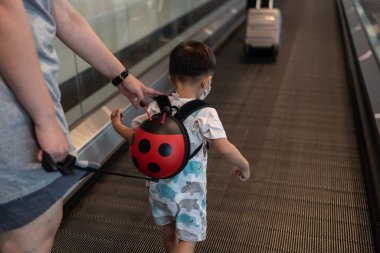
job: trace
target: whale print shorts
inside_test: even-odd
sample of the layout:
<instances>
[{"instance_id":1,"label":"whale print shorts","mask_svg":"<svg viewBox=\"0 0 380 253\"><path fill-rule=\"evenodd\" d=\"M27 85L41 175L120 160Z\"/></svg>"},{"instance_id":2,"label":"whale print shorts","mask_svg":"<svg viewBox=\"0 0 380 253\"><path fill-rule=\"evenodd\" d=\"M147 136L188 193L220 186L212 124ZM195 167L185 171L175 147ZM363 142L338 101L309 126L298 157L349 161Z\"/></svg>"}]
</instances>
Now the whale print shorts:
<instances>
[{"instance_id":1,"label":"whale print shorts","mask_svg":"<svg viewBox=\"0 0 380 253\"><path fill-rule=\"evenodd\" d=\"M206 214L206 175L203 163L191 160L184 169L183 171L173 178L161 180L157 183L149 182L149 201L153 217L157 225L163 226L175 222L176 224L176 234L179 239L184 241L193 242L202 241L206 239L206 231L207 227Z\"/></svg>"}]
</instances>

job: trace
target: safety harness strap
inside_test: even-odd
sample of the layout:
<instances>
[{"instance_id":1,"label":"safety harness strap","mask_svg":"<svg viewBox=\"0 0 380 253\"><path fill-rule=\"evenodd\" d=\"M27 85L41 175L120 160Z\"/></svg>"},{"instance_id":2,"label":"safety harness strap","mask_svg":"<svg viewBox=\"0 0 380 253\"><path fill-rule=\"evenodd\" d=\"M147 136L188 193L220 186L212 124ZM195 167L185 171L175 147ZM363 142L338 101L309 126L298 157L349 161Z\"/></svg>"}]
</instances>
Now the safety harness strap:
<instances>
[{"instance_id":1,"label":"safety harness strap","mask_svg":"<svg viewBox=\"0 0 380 253\"><path fill-rule=\"evenodd\" d=\"M189 160L193 158L202 148L204 144L202 143L199 147L194 150L190 155Z\"/></svg>"},{"instance_id":2,"label":"safety harness strap","mask_svg":"<svg viewBox=\"0 0 380 253\"><path fill-rule=\"evenodd\" d=\"M180 108L174 116L176 119L182 122L194 112L195 112L202 109L207 107L211 107L209 104L202 100L197 99L188 102L182 106ZM204 144L203 143L195 149L190 155L189 160L193 158L202 148Z\"/></svg>"}]
</instances>

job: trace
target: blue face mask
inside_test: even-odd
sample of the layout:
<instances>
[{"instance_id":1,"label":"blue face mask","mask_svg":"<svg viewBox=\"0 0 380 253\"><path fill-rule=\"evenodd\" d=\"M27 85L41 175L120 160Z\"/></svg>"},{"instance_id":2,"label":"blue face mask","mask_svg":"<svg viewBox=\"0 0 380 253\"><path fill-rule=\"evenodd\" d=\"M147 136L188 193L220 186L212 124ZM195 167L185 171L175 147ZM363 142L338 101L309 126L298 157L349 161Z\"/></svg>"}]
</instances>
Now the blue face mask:
<instances>
[{"instance_id":1,"label":"blue face mask","mask_svg":"<svg viewBox=\"0 0 380 253\"><path fill-rule=\"evenodd\" d=\"M199 98L200 100L204 100L210 92L211 90L211 80L209 80L208 88L206 90L205 88L203 93Z\"/></svg>"}]
</instances>

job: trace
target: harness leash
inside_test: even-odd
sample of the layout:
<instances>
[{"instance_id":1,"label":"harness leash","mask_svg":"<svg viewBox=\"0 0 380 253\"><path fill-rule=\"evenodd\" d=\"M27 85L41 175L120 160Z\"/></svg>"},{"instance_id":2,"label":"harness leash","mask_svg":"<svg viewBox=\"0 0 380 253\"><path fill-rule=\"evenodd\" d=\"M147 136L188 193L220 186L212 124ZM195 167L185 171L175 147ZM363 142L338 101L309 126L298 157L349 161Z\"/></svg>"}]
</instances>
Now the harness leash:
<instances>
[{"instance_id":1,"label":"harness leash","mask_svg":"<svg viewBox=\"0 0 380 253\"><path fill-rule=\"evenodd\" d=\"M172 106L168 96L162 95L154 98L159 106L161 113L161 117L159 124L163 126L166 120L169 116L173 121L173 117L181 126L180 127L185 135L186 148L189 152L190 148L190 144L188 134L182 122L194 112L206 107L210 107L207 103L201 100L195 100L188 102L179 108L175 106ZM160 180L150 175L150 177L143 177L131 175L119 172L113 172L87 167L82 167L76 166L76 157L71 155L67 156L63 162L55 162L47 152L43 152L42 166L45 171L50 172L59 172L63 175L72 175L76 169L77 170L94 173L105 175L110 175L131 178L157 182ZM177 173L171 175L173 176L179 173L186 166L187 162L195 156L202 148L204 144L203 143L195 149L192 153L188 153L187 154L186 158ZM144 108L149 120L153 125L153 119L156 115L151 116L145 103L142 100L139 105ZM149 164L153 171L159 167L155 164ZM172 116L174 108L177 112Z\"/></svg>"},{"instance_id":2,"label":"harness leash","mask_svg":"<svg viewBox=\"0 0 380 253\"><path fill-rule=\"evenodd\" d=\"M65 175L65 176L74 174L74 170L78 170L88 172L100 174L105 175L110 175L130 178L146 180L156 182L160 181L158 179L141 177L137 176L130 175L118 172L111 172L103 170L100 170L88 167L80 167L75 165L76 161L76 157L71 155L67 156L64 161L55 163L49 154L45 152L43 152L43 156L42 165L43 169L48 172L59 172L63 175Z\"/></svg>"}]
</instances>

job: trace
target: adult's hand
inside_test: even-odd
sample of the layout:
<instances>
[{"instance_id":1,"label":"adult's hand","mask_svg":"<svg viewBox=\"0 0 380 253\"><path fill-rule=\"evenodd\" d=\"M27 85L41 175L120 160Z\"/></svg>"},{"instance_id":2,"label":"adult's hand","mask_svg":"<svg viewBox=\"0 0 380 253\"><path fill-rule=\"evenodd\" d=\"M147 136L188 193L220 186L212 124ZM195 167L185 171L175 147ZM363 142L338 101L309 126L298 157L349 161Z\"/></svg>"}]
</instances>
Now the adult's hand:
<instances>
[{"instance_id":1,"label":"adult's hand","mask_svg":"<svg viewBox=\"0 0 380 253\"><path fill-rule=\"evenodd\" d=\"M118 87L119 91L129 99L132 105L137 109L140 103L140 102L144 100L144 96L153 97L160 95L162 95L162 93L146 86L132 75L130 73L129 76L125 79L123 81Z\"/></svg>"},{"instance_id":2,"label":"adult's hand","mask_svg":"<svg viewBox=\"0 0 380 253\"><path fill-rule=\"evenodd\" d=\"M38 154L38 160L42 162L42 151L44 151L50 155L55 162L63 161L69 153L69 145L68 140L57 120L53 118L52 122L46 122L41 125L36 124L35 129L36 137L41 149Z\"/></svg>"}]
</instances>

